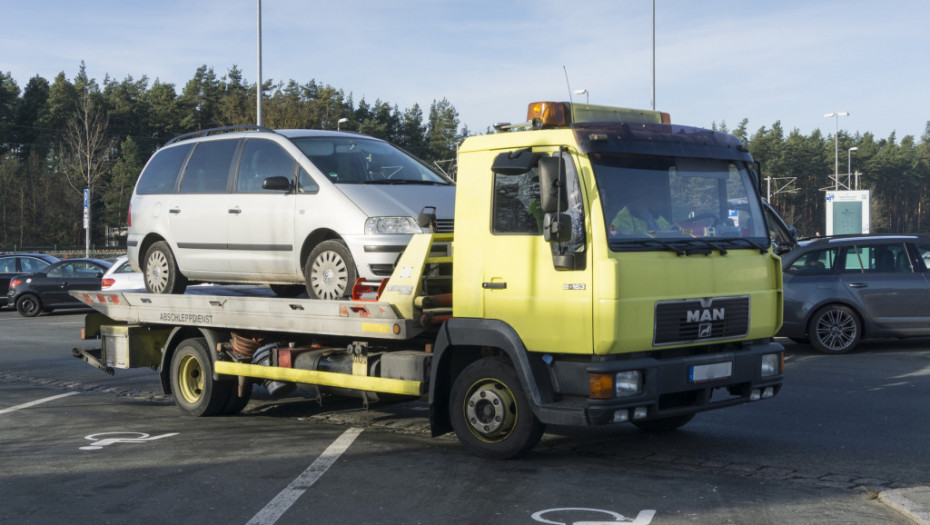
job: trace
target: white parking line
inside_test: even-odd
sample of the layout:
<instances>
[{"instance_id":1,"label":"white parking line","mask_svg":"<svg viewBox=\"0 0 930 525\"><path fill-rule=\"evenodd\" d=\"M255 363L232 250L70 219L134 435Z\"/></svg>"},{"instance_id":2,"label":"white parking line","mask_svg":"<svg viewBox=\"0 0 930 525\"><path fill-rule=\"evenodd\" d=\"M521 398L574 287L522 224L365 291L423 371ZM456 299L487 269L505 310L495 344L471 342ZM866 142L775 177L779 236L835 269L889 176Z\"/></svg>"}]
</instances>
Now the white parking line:
<instances>
[{"instance_id":1,"label":"white parking line","mask_svg":"<svg viewBox=\"0 0 930 525\"><path fill-rule=\"evenodd\" d=\"M249 521L246 525L272 525L294 504L299 497L317 481L354 441L363 429L359 428L350 428L332 443L313 463Z\"/></svg>"},{"instance_id":2,"label":"white parking line","mask_svg":"<svg viewBox=\"0 0 930 525\"><path fill-rule=\"evenodd\" d=\"M78 394L79 392L75 391L62 394L41 399L27 403L15 406L0 410L0 415L10 412L13 412L18 410L27 408L44 403L58 399Z\"/></svg>"}]
</instances>

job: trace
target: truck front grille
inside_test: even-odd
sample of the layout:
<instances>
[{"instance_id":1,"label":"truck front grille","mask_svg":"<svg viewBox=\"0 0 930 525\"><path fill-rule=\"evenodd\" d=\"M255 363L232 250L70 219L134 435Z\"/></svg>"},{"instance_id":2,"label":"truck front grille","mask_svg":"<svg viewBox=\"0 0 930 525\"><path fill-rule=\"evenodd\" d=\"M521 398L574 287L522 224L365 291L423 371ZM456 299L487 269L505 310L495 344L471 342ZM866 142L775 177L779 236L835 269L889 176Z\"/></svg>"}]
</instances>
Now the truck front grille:
<instances>
[{"instance_id":1,"label":"truck front grille","mask_svg":"<svg viewBox=\"0 0 930 525\"><path fill-rule=\"evenodd\" d=\"M654 346L658 346L741 338L748 336L750 315L750 296L724 297L674 301L660 301L655 304Z\"/></svg>"}]
</instances>

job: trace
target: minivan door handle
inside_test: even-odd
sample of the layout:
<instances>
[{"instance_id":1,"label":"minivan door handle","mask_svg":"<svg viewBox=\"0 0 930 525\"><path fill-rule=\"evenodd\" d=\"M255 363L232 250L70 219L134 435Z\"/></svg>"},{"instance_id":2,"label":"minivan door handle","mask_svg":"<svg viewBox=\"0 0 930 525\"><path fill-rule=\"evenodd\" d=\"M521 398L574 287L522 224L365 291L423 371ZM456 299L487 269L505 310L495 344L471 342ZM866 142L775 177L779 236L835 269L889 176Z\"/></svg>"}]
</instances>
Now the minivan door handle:
<instances>
[{"instance_id":1,"label":"minivan door handle","mask_svg":"<svg viewBox=\"0 0 930 525\"><path fill-rule=\"evenodd\" d=\"M179 214L181 211L179 207L173 207L175 208L171 208L169 211L170 214Z\"/></svg>"},{"instance_id":2,"label":"minivan door handle","mask_svg":"<svg viewBox=\"0 0 930 525\"><path fill-rule=\"evenodd\" d=\"M241 213L241 211L240 207L236 206L237 207L231 208L228 211L228 213L233 214L237 214Z\"/></svg>"}]
</instances>

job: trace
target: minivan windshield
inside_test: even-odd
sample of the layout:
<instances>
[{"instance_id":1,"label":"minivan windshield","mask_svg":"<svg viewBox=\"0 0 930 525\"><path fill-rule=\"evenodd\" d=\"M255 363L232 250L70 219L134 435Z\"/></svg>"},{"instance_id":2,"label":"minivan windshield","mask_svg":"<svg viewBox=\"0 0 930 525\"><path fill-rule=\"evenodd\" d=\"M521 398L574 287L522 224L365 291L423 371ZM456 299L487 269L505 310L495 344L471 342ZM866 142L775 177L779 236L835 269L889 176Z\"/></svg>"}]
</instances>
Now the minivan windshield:
<instances>
[{"instance_id":1,"label":"minivan windshield","mask_svg":"<svg viewBox=\"0 0 930 525\"><path fill-rule=\"evenodd\" d=\"M365 184L414 184L447 185L452 183L421 161L401 150L385 142L355 137L300 137L291 139L308 159L326 176L334 183Z\"/></svg>"},{"instance_id":2,"label":"minivan windshield","mask_svg":"<svg viewBox=\"0 0 930 525\"><path fill-rule=\"evenodd\" d=\"M769 243L766 227L760 206L745 162L736 160L598 153L590 153L605 220L608 244L612 250L678 249L682 245L702 245L715 249L751 248L764 249Z\"/></svg>"}]
</instances>

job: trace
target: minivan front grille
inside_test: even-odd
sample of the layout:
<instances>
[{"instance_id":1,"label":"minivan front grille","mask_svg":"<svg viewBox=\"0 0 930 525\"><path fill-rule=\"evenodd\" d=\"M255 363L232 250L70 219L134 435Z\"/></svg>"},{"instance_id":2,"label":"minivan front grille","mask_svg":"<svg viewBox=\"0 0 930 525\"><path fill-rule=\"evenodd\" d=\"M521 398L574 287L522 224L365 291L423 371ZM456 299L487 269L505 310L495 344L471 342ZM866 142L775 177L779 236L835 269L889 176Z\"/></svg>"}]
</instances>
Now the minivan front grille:
<instances>
[{"instance_id":1,"label":"minivan front grille","mask_svg":"<svg viewBox=\"0 0 930 525\"><path fill-rule=\"evenodd\" d=\"M453 233L454 227L454 219L436 219L436 233Z\"/></svg>"},{"instance_id":2,"label":"minivan front grille","mask_svg":"<svg viewBox=\"0 0 930 525\"><path fill-rule=\"evenodd\" d=\"M750 298L746 296L739 296L673 301L660 301L655 304L654 346L699 342L738 338L747 336L749 331L750 307Z\"/></svg>"}]
</instances>

